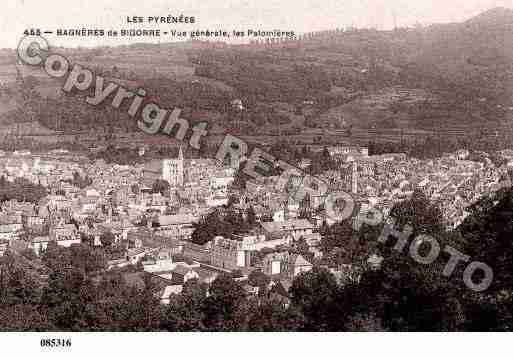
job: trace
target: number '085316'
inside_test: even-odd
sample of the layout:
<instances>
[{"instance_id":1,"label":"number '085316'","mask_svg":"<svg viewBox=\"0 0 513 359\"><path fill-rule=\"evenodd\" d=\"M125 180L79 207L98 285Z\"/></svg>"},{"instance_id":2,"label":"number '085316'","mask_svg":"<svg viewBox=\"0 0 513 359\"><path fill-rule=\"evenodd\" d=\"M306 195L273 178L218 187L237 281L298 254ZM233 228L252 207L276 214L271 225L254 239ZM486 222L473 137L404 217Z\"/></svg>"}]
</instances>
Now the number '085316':
<instances>
[{"instance_id":1,"label":"number '085316'","mask_svg":"<svg viewBox=\"0 0 513 359\"><path fill-rule=\"evenodd\" d=\"M51 338L47 338L45 339L41 339L40 343L41 347L48 347L52 348L63 347L71 347L71 339L59 339L55 338L49 339Z\"/></svg>"}]
</instances>

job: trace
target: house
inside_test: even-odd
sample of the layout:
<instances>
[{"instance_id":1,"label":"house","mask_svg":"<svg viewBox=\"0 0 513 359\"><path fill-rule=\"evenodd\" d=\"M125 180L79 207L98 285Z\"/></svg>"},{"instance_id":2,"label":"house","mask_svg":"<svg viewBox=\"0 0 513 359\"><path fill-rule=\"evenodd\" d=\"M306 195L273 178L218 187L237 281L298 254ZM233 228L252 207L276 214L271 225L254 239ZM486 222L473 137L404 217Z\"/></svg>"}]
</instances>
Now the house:
<instances>
[{"instance_id":1,"label":"house","mask_svg":"<svg viewBox=\"0 0 513 359\"><path fill-rule=\"evenodd\" d=\"M56 242L58 246L67 247L65 248L69 247L74 244L80 244L81 242L81 238L77 236L73 238L65 237L60 237Z\"/></svg>"},{"instance_id":2,"label":"house","mask_svg":"<svg viewBox=\"0 0 513 359\"><path fill-rule=\"evenodd\" d=\"M61 245L69 247L72 243L80 243L80 237L77 228L72 224L61 224L54 227L50 226L49 236L51 240L58 241L62 241ZM70 243L66 243L67 240Z\"/></svg>"},{"instance_id":3,"label":"house","mask_svg":"<svg viewBox=\"0 0 513 359\"><path fill-rule=\"evenodd\" d=\"M289 271L292 275L292 277L295 277L300 274L306 272L311 271L313 267L311 263L306 260L303 256L298 254L293 254L295 255L290 256L288 265L289 267Z\"/></svg>"},{"instance_id":4,"label":"house","mask_svg":"<svg viewBox=\"0 0 513 359\"><path fill-rule=\"evenodd\" d=\"M109 260L107 263L107 269L110 270L114 268L122 268L126 266L132 264L125 258L121 258L123 259L119 259Z\"/></svg>"},{"instance_id":5,"label":"house","mask_svg":"<svg viewBox=\"0 0 513 359\"><path fill-rule=\"evenodd\" d=\"M214 266L225 269L234 270L245 266L249 261L249 253L245 252L242 247L242 243L238 240L228 239L221 236L216 236L212 242L211 257L211 264Z\"/></svg>"},{"instance_id":6,"label":"house","mask_svg":"<svg viewBox=\"0 0 513 359\"><path fill-rule=\"evenodd\" d=\"M137 263L146 255L146 250L143 248L131 248L133 249L128 249L127 252L126 258L130 263L135 265Z\"/></svg>"},{"instance_id":7,"label":"house","mask_svg":"<svg viewBox=\"0 0 513 359\"><path fill-rule=\"evenodd\" d=\"M29 243L26 241L22 239L13 239L9 241L9 249L14 252L19 253L20 253L28 249L29 249Z\"/></svg>"},{"instance_id":8,"label":"house","mask_svg":"<svg viewBox=\"0 0 513 359\"><path fill-rule=\"evenodd\" d=\"M147 228L141 227L134 230L130 230L127 234L128 249L129 248L140 248L143 246L143 242L146 241L150 240L153 236L153 232Z\"/></svg>"},{"instance_id":9,"label":"house","mask_svg":"<svg viewBox=\"0 0 513 359\"><path fill-rule=\"evenodd\" d=\"M202 266L198 267L193 270L199 275L199 281L206 284L210 285L218 276L220 272L212 270L209 269Z\"/></svg>"},{"instance_id":10,"label":"house","mask_svg":"<svg viewBox=\"0 0 513 359\"><path fill-rule=\"evenodd\" d=\"M35 232L42 232L44 228L44 222L45 222L44 218L37 216L27 216L25 217L24 218L25 226L29 229Z\"/></svg>"},{"instance_id":11,"label":"house","mask_svg":"<svg viewBox=\"0 0 513 359\"><path fill-rule=\"evenodd\" d=\"M356 146L347 145L345 146L334 146L328 147L328 150L330 154L330 156L334 157L341 156L348 156L352 155L359 156L363 156L367 157L368 155L368 149L369 148Z\"/></svg>"},{"instance_id":12,"label":"house","mask_svg":"<svg viewBox=\"0 0 513 359\"><path fill-rule=\"evenodd\" d=\"M289 235L289 236L278 237L271 240L267 240L266 236L261 234L243 234L241 235L233 234L232 239L236 240L241 242L241 246L244 251L259 251L265 248L275 248L278 246L291 244L293 241L293 237Z\"/></svg>"},{"instance_id":13,"label":"house","mask_svg":"<svg viewBox=\"0 0 513 359\"><path fill-rule=\"evenodd\" d=\"M170 299L172 295L176 295L181 293L183 289L183 285L181 284L172 284L174 285L169 285L164 288L161 292L159 296L160 300L160 303L164 305L169 305L170 303Z\"/></svg>"},{"instance_id":14,"label":"house","mask_svg":"<svg viewBox=\"0 0 513 359\"><path fill-rule=\"evenodd\" d=\"M8 249L9 247L9 242L7 241L0 241L0 257L2 257Z\"/></svg>"},{"instance_id":15,"label":"house","mask_svg":"<svg viewBox=\"0 0 513 359\"><path fill-rule=\"evenodd\" d=\"M307 235L313 233L314 225L305 219L292 219L287 221L279 222L261 222L261 231L267 238L269 240L275 239L286 235L290 235L296 240L302 236Z\"/></svg>"},{"instance_id":16,"label":"house","mask_svg":"<svg viewBox=\"0 0 513 359\"><path fill-rule=\"evenodd\" d=\"M316 247L320 244L321 240L321 236L320 233L310 233L312 234L303 235L302 237L306 242L309 247Z\"/></svg>"},{"instance_id":17,"label":"house","mask_svg":"<svg viewBox=\"0 0 513 359\"><path fill-rule=\"evenodd\" d=\"M244 110L245 108L241 99L235 99L230 102L230 103L233 109L240 111Z\"/></svg>"},{"instance_id":18,"label":"house","mask_svg":"<svg viewBox=\"0 0 513 359\"><path fill-rule=\"evenodd\" d=\"M12 239L19 238L19 236L23 230L23 226L22 223L16 223L12 223L0 224L0 240L8 240Z\"/></svg>"},{"instance_id":19,"label":"house","mask_svg":"<svg viewBox=\"0 0 513 359\"><path fill-rule=\"evenodd\" d=\"M284 260L285 253L272 253L265 256L262 262L263 266L263 273L270 276L275 275L282 273L282 264Z\"/></svg>"},{"instance_id":20,"label":"house","mask_svg":"<svg viewBox=\"0 0 513 359\"><path fill-rule=\"evenodd\" d=\"M159 248L155 248L153 255L157 261L160 261L173 259L173 255L179 254L182 252L178 253L176 252L175 247L171 246L165 246L167 247Z\"/></svg>"},{"instance_id":21,"label":"house","mask_svg":"<svg viewBox=\"0 0 513 359\"><path fill-rule=\"evenodd\" d=\"M244 286L243 284L243 288L248 295L251 296L258 296L260 287L256 286L253 286L248 284L245 284Z\"/></svg>"},{"instance_id":22,"label":"house","mask_svg":"<svg viewBox=\"0 0 513 359\"><path fill-rule=\"evenodd\" d=\"M313 266L300 254L291 254L288 252L274 252L276 253L271 253L265 256L263 260L263 273L270 276L274 276L278 275L290 278L293 278L302 273L312 270Z\"/></svg>"},{"instance_id":23,"label":"house","mask_svg":"<svg viewBox=\"0 0 513 359\"><path fill-rule=\"evenodd\" d=\"M270 299L277 299L281 303L284 308L288 308L291 302L289 292L288 292L291 285L291 280L282 279L284 280L278 280L274 281L274 280L269 283L269 288L268 295Z\"/></svg>"},{"instance_id":24,"label":"house","mask_svg":"<svg viewBox=\"0 0 513 359\"><path fill-rule=\"evenodd\" d=\"M357 283L360 281L362 272L360 268L356 266L349 264L340 264L337 269L329 268L328 269L333 276L336 280L338 285L343 286L352 283Z\"/></svg>"},{"instance_id":25,"label":"house","mask_svg":"<svg viewBox=\"0 0 513 359\"><path fill-rule=\"evenodd\" d=\"M244 234L238 235L234 234L231 238L225 238L221 236L215 237L211 244L211 256L210 263L214 266L224 269L233 270L250 266L252 261L252 255L257 252L265 248L270 249L285 245L290 245L294 240L291 234L284 234L280 237L269 240L265 235L259 234Z\"/></svg>"},{"instance_id":26,"label":"house","mask_svg":"<svg viewBox=\"0 0 513 359\"><path fill-rule=\"evenodd\" d=\"M169 258L167 259L162 259L150 261L143 263L144 271L148 272L149 273L163 273L170 272L175 269L177 265L172 259L173 258Z\"/></svg>"},{"instance_id":27,"label":"house","mask_svg":"<svg viewBox=\"0 0 513 359\"><path fill-rule=\"evenodd\" d=\"M39 256L40 255L48 248L48 244L49 244L51 240L50 240L49 236L39 236L31 239L29 246L29 248L33 250L35 254Z\"/></svg>"},{"instance_id":28,"label":"house","mask_svg":"<svg viewBox=\"0 0 513 359\"><path fill-rule=\"evenodd\" d=\"M184 265L178 264L171 272L172 276L172 280L173 284L177 284L181 285L185 284L188 280L195 279L199 279L199 274L193 268Z\"/></svg>"},{"instance_id":29,"label":"house","mask_svg":"<svg viewBox=\"0 0 513 359\"><path fill-rule=\"evenodd\" d=\"M114 236L114 241L115 243L119 243L123 237L124 233L121 222L114 222L110 221L112 222L105 222L97 225L97 229L102 232L101 233L107 232L111 232Z\"/></svg>"},{"instance_id":30,"label":"house","mask_svg":"<svg viewBox=\"0 0 513 359\"><path fill-rule=\"evenodd\" d=\"M374 254L373 254L367 259L367 263L371 269L376 270L380 269L384 258L378 255Z\"/></svg>"},{"instance_id":31,"label":"house","mask_svg":"<svg viewBox=\"0 0 513 359\"><path fill-rule=\"evenodd\" d=\"M183 254L184 242L175 239L155 236L155 239L159 240L162 245L165 249L169 253L172 255ZM142 243L147 246L148 246L152 247L146 243Z\"/></svg>"},{"instance_id":32,"label":"house","mask_svg":"<svg viewBox=\"0 0 513 359\"><path fill-rule=\"evenodd\" d=\"M192 234L194 230L193 224L197 222L198 218L188 214L178 214L174 215L163 215L158 217L156 222L154 225L157 232L165 236L174 237L178 239L190 239Z\"/></svg>"},{"instance_id":33,"label":"house","mask_svg":"<svg viewBox=\"0 0 513 359\"><path fill-rule=\"evenodd\" d=\"M211 251L208 245L203 246L195 244L191 242L185 242L183 246L183 256L199 262L206 263L210 263L211 259Z\"/></svg>"}]
</instances>

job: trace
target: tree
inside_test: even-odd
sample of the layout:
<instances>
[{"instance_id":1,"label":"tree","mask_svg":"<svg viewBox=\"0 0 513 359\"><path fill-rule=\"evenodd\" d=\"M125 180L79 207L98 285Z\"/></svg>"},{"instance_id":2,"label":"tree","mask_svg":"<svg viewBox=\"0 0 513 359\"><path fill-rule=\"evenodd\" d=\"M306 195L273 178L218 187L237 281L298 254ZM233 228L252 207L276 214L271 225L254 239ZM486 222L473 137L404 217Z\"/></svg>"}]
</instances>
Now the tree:
<instances>
[{"instance_id":1,"label":"tree","mask_svg":"<svg viewBox=\"0 0 513 359\"><path fill-rule=\"evenodd\" d=\"M251 286L258 287L259 289L259 295L262 295L267 292L267 288L270 282L270 278L260 270L254 270L249 274L248 278L248 282Z\"/></svg>"},{"instance_id":2,"label":"tree","mask_svg":"<svg viewBox=\"0 0 513 359\"><path fill-rule=\"evenodd\" d=\"M35 277L35 273L31 273L27 267L22 264L26 262L26 260L14 254L7 252L0 260L0 307L21 304L33 305L38 303L41 293Z\"/></svg>"},{"instance_id":3,"label":"tree","mask_svg":"<svg viewBox=\"0 0 513 359\"><path fill-rule=\"evenodd\" d=\"M304 319L301 312L295 307L290 307L284 306L282 302L277 298L273 297L265 297L253 300L248 303L251 309L248 311L247 320L247 331L263 331L267 332L286 331L296 331L302 329Z\"/></svg>"},{"instance_id":4,"label":"tree","mask_svg":"<svg viewBox=\"0 0 513 359\"><path fill-rule=\"evenodd\" d=\"M226 211L226 214L223 219L225 226L229 233L226 233L227 236L231 235L234 231L241 232L245 231L246 224L242 215L239 211L235 211L233 207L229 207Z\"/></svg>"},{"instance_id":5,"label":"tree","mask_svg":"<svg viewBox=\"0 0 513 359\"><path fill-rule=\"evenodd\" d=\"M505 188L492 197L484 197L468 209L471 214L466 219L457 229L459 242L454 246L463 245L462 251L473 259L493 265L494 269L493 287L490 289L499 290L510 290L513 286L513 275L509 269L513 264L513 250L510 245L510 240L513 234L513 225L511 221L513 217L513 188Z\"/></svg>"},{"instance_id":6,"label":"tree","mask_svg":"<svg viewBox=\"0 0 513 359\"><path fill-rule=\"evenodd\" d=\"M303 236L301 237L294 243L294 252L303 256L306 260L311 261L313 260L314 255L311 251L310 253L310 248Z\"/></svg>"},{"instance_id":7,"label":"tree","mask_svg":"<svg viewBox=\"0 0 513 359\"><path fill-rule=\"evenodd\" d=\"M240 269L236 269L231 272L231 275L233 279L242 278L244 276L241 270Z\"/></svg>"},{"instance_id":8,"label":"tree","mask_svg":"<svg viewBox=\"0 0 513 359\"><path fill-rule=\"evenodd\" d=\"M254 210L253 206L249 206L247 213L246 221L247 225L249 228L253 228L257 223L255 210Z\"/></svg>"},{"instance_id":9,"label":"tree","mask_svg":"<svg viewBox=\"0 0 513 359\"><path fill-rule=\"evenodd\" d=\"M159 193L164 196L166 194L164 193L169 193L170 189L170 185L166 180L158 179L152 184L152 193Z\"/></svg>"},{"instance_id":10,"label":"tree","mask_svg":"<svg viewBox=\"0 0 513 359\"><path fill-rule=\"evenodd\" d=\"M320 162L322 171L327 171L333 168L333 161L331 157L330 153L327 147L325 146L324 145L322 152L321 151Z\"/></svg>"},{"instance_id":11,"label":"tree","mask_svg":"<svg viewBox=\"0 0 513 359\"><path fill-rule=\"evenodd\" d=\"M24 178L17 178L14 182L4 181L2 186L0 186L0 202L4 201L15 200L22 202L38 203L41 199L47 195L47 191L46 188L40 185L36 185Z\"/></svg>"},{"instance_id":12,"label":"tree","mask_svg":"<svg viewBox=\"0 0 513 359\"><path fill-rule=\"evenodd\" d=\"M37 305L30 305L19 304L0 308L0 331L9 331L7 332L16 331L16 332L23 331L55 331L55 329L45 316L40 313Z\"/></svg>"},{"instance_id":13,"label":"tree","mask_svg":"<svg viewBox=\"0 0 513 359\"><path fill-rule=\"evenodd\" d=\"M58 196L66 196L66 192L64 190L60 189L58 190L54 193Z\"/></svg>"},{"instance_id":14,"label":"tree","mask_svg":"<svg viewBox=\"0 0 513 359\"><path fill-rule=\"evenodd\" d=\"M513 250L511 246L511 239L513 235L513 188L503 188L494 195L486 196L467 209L471 213L457 229L453 247L461 248L461 252L470 256L471 260L486 263L493 269L493 280L489 288L483 292L465 291L463 296L466 318L465 329L475 331L495 331L512 330L511 321L513 317L513 298L510 294L513 288L513 275L510 269L513 265ZM481 273L477 271L473 277L474 282L479 283ZM453 276L461 277L464 266L460 267Z\"/></svg>"},{"instance_id":15,"label":"tree","mask_svg":"<svg viewBox=\"0 0 513 359\"><path fill-rule=\"evenodd\" d=\"M62 247L50 242L42 258L43 262L53 271L62 271L68 268L72 267L80 271L86 275L105 270L106 266L106 259L105 254L100 248L93 248L85 244L75 244L68 248Z\"/></svg>"},{"instance_id":16,"label":"tree","mask_svg":"<svg viewBox=\"0 0 513 359\"><path fill-rule=\"evenodd\" d=\"M170 299L170 303L164 314L162 325L163 329L170 331L197 331L204 330L205 328L203 323L204 315L202 310L206 296L206 286L193 279L186 282L180 295L173 295Z\"/></svg>"},{"instance_id":17,"label":"tree","mask_svg":"<svg viewBox=\"0 0 513 359\"><path fill-rule=\"evenodd\" d=\"M382 327L381 319L373 312L363 315L359 313L355 315L350 317L347 326L348 331L355 332L382 332L386 330Z\"/></svg>"},{"instance_id":18,"label":"tree","mask_svg":"<svg viewBox=\"0 0 513 359\"><path fill-rule=\"evenodd\" d=\"M323 253L327 254L331 252L334 248L348 248L353 238L354 232L352 225L350 221L344 221L342 222L338 222L324 229L324 233L322 236L320 245Z\"/></svg>"},{"instance_id":19,"label":"tree","mask_svg":"<svg viewBox=\"0 0 513 359\"><path fill-rule=\"evenodd\" d=\"M191 236L192 236L192 242L199 245L203 245L213 239L214 237L219 236L230 237L234 232L245 230L245 222L241 214L241 213L234 211L232 207L224 209L224 214L220 213L223 211L218 207L211 212L199 223L195 225L195 229Z\"/></svg>"},{"instance_id":20,"label":"tree","mask_svg":"<svg viewBox=\"0 0 513 359\"><path fill-rule=\"evenodd\" d=\"M220 274L212 283L209 289L210 296L206 298L204 306L205 319L204 322L208 330L221 331L233 331L239 329L241 324L237 319L237 314L239 309L245 301L245 293L242 287L227 274Z\"/></svg>"},{"instance_id":21,"label":"tree","mask_svg":"<svg viewBox=\"0 0 513 359\"><path fill-rule=\"evenodd\" d=\"M115 241L115 235L109 230L105 231L100 235L100 240L103 247L109 247L113 245Z\"/></svg>"},{"instance_id":22,"label":"tree","mask_svg":"<svg viewBox=\"0 0 513 359\"><path fill-rule=\"evenodd\" d=\"M415 190L412 196L409 200L401 202L393 207L391 211L390 216L396 219L396 225L400 228L407 224L413 227L413 235L416 236L420 234L438 234L444 232L443 223L439 220L443 217L440 209L434 204L430 203L425 194L420 190Z\"/></svg>"},{"instance_id":23,"label":"tree","mask_svg":"<svg viewBox=\"0 0 513 359\"><path fill-rule=\"evenodd\" d=\"M299 218L311 220L312 218L312 210L310 194L307 192L306 194L300 202L299 207Z\"/></svg>"},{"instance_id":24,"label":"tree","mask_svg":"<svg viewBox=\"0 0 513 359\"><path fill-rule=\"evenodd\" d=\"M87 176L83 177L77 172L75 172L77 171L73 172L73 178L71 182L71 184L81 189L85 188L89 186L93 183L92 179Z\"/></svg>"},{"instance_id":25,"label":"tree","mask_svg":"<svg viewBox=\"0 0 513 359\"><path fill-rule=\"evenodd\" d=\"M335 323L341 318L337 318L336 303L338 292L338 287L335 279L332 274L321 268L315 267L312 271L301 274L295 278L289 291L291 298L292 304L298 308L303 314L305 318L304 329L310 331L326 331L335 330L339 328Z\"/></svg>"},{"instance_id":26,"label":"tree","mask_svg":"<svg viewBox=\"0 0 513 359\"><path fill-rule=\"evenodd\" d=\"M48 286L44 290L42 298L42 304L46 306L48 311L48 315L51 321L61 330L78 330L80 327L80 322L83 314L84 302L86 298L82 296L82 288L85 284L86 278L81 270L77 268L68 267L55 270L49 275Z\"/></svg>"},{"instance_id":27,"label":"tree","mask_svg":"<svg viewBox=\"0 0 513 359\"><path fill-rule=\"evenodd\" d=\"M142 288L134 288L130 290L130 296L125 300L123 314L123 320L124 330L134 330L145 331L154 330L160 326L161 313L159 306L159 300L155 294L158 290L156 283L152 280L151 275L145 274L143 277L144 284Z\"/></svg>"},{"instance_id":28,"label":"tree","mask_svg":"<svg viewBox=\"0 0 513 359\"><path fill-rule=\"evenodd\" d=\"M431 263L429 270L415 262L409 257L397 252L391 252L386 258L380 269L364 272L358 285L343 289L350 298L358 298L358 303L353 302L353 316L358 315L362 317L373 317L378 320L381 326L387 330L396 331L452 331L461 329L461 320L464 316L459 301L462 297L462 291L452 285L448 279L441 274L445 263Z\"/></svg>"}]
</instances>

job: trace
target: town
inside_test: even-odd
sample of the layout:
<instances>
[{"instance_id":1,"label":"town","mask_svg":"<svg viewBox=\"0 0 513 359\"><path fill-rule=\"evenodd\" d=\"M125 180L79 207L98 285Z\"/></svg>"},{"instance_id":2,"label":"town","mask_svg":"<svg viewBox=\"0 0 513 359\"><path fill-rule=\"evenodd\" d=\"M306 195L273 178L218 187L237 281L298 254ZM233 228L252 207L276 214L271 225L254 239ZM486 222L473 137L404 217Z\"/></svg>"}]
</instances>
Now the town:
<instances>
[{"instance_id":1,"label":"town","mask_svg":"<svg viewBox=\"0 0 513 359\"><path fill-rule=\"evenodd\" d=\"M11 199L2 201L0 213L0 255L10 251L24 254L28 251L41 258L51 246L69 247L80 244L108 249L107 270L133 266L138 269L129 276L149 274L160 284L158 295L162 304L169 303L169 295L181 293L185 283L192 278L208 285L221 274L229 274L242 284L248 295L254 295L260 288L247 280L255 271L270 277L270 284L287 300L286 292L297 275L312 270L314 265L327 268L342 284L352 282L363 269L342 257L335 261L326 261L327 254L321 243L323 239L322 227L335 224L322 211L323 198L305 198L299 203L285 193L275 192L277 176L269 176L262 182L247 181L244 188L233 187L236 170L213 159L186 159L180 146L178 157L137 165L110 165L101 160L94 162L65 150L56 150L46 153L31 153L27 151L3 152L0 157L1 181L15 183L22 181L45 188L45 195L33 202ZM497 167L489 160L478 161L469 159L469 152L464 150L447 154L435 160L420 160L408 157L404 154L369 155L367 148L355 146L325 147L335 167L318 175L334 190L348 191L356 199L360 213L375 209L387 216L396 204L411 198L415 189L420 189L430 201L436 202L443 210L442 223L449 229L456 228L470 214L464 210L484 196L495 192L513 164L513 151L501 151L500 155L505 161L503 166ZM236 226L229 235L215 235L215 231L204 230L213 214L229 217ZM383 259L374 254L366 258L369 265L378 266ZM305 169L309 164L306 158L300 161Z\"/></svg>"}]
</instances>

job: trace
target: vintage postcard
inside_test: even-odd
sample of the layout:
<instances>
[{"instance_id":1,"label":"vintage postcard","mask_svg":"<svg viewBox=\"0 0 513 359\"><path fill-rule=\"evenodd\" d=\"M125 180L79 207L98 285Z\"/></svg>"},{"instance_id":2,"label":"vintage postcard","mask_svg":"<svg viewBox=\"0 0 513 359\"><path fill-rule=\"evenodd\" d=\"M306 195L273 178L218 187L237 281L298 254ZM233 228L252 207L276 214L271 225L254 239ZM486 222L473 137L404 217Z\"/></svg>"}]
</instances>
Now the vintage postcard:
<instances>
[{"instance_id":1,"label":"vintage postcard","mask_svg":"<svg viewBox=\"0 0 513 359\"><path fill-rule=\"evenodd\" d=\"M147 1L7 0L0 15L0 328L2 345L12 346L18 332L30 332L31 347L45 353L70 352L78 345L84 353L109 336L133 355L139 339L176 345L191 332L200 332L173 355L196 356L195 347L220 354L241 337L234 357L251 350L253 332L289 332L267 339L260 336L263 351L279 345L280 349L310 347L291 355L325 355L353 332L508 332L513 330L513 9L513 1L399 0L296 1L292 0ZM349 353L361 356L384 336L375 334ZM206 345L221 332L238 332L237 337ZM331 337L331 344L313 344ZM311 332L333 332L322 337Z\"/></svg>"}]
</instances>

